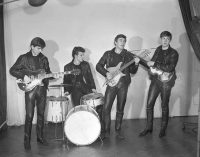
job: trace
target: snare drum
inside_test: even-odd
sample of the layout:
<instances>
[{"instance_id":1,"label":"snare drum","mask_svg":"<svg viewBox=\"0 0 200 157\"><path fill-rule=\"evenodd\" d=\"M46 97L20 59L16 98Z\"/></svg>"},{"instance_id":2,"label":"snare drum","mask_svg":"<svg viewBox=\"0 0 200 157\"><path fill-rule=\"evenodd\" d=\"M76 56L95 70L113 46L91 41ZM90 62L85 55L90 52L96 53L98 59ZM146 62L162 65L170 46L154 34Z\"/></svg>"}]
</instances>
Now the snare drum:
<instances>
[{"instance_id":1,"label":"snare drum","mask_svg":"<svg viewBox=\"0 0 200 157\"><path fill-rule=\"evenodd\" d=\"M91 93L86 95L85 95L81 98L80 103L80 104L84 105L88 105L94 108L95 108L100 105L103 105L104 101L104 99L103 94L99 93Z\"/></svg>"},{"instance_id":2,"label":"snare drum","mask_svg":"<svg viewBox=\"0 0 200 157\"><path fill-rule=\"evenodd\" d=\"M47 115L47 119L45 119L49 122L52 122L57 123L61 122L65 120L67 106L69 103L69 99L66 97L52 97L52 96L47 98L48 103L46 104L48 105L46 109Z\"/></svg>"},{"instance_id":3,"label":"snare drum","mask_svg":"<svg viewBox=\"0 0 200 157\"><path fill-rule=\"evenodd\" d=\"M101 127L98 114L96 112L93 108L87 105L80 105L71 109L68 114L66 118L64 129L66 136L71 142L77 145L88 145L92 143L99 137L100 133Z\"/></svg>"}]
</instances>

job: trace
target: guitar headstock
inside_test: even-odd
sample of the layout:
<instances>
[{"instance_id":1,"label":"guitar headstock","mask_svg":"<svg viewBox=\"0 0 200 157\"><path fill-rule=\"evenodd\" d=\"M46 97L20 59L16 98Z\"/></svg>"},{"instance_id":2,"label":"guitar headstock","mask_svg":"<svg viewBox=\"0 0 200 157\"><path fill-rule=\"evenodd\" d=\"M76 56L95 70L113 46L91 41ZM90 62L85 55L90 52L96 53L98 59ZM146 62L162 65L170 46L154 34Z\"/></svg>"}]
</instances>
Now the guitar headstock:
<instances>
[{"instance_id":1,"label":"guitar headstock","mask_svg":"<svg viewBox=\"0 0 200 157\"><path fill-rule=\"evenodd\" d=\"M148 49L145 49L141 51L140 50L139 57L143 58L150 57L151 53L152 52Z\"/></svg>"},{"instance_id":2,"label":"guitar headstock","mask_svg":"<svg viewBox=\"0 0 200 157\"><path fill-rule=\"evenodd\" d=\"M154 53L155 49L156 48L152 48L148 49L135 50L131 51L134 52L132 53L139 57L146 60L150 60L152 57Z\"/></svg>"},{"instance_id":3,"label":"guitar headstock","mask_svg":"<svg viewBox=\"0 0 200 157\"><path fill-rule=\"evenodd\" d=\"M70 71L70 74L77 75L79 75L81 71L80 69L74 69Z\"/></svg>"}]
</instances>

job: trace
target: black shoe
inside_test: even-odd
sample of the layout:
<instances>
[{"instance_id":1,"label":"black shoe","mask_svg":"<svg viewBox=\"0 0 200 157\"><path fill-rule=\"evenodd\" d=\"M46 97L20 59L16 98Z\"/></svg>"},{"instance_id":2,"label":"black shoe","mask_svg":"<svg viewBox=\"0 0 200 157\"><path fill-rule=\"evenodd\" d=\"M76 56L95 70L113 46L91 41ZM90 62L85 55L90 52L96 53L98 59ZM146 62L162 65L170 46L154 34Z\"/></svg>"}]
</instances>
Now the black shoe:
<instances>
[{"instance_id":1,"label":"black shoe","mask_svg":"<svg viewBox=\"0 0 200 157\"><path fill-rule=\"evenodd\" d=\"M161 130L159 134L159 138L161 138L165 136L166 136L166 134L165 130Z\"/></svg>"},{"instance_id":2,"label":"black shoe","mask_svg":"<svg viewBox=\"0 0 200 157\"><path fill-rule=\"evenodd\" d=\"M31 147L30 142L25 141L24 144L25 151L26 150L31 150Z\"/></svg>"},{"instance_id":3,"label":"black shoe","mask_svg":"<svg viewBox=\"0 0 200 157\"><path fill-rule=\"evenodd\" d=\"M37 142L43 145L47 146L48 144L49 143L45 140L47 139L41 138L37 138Z\"/></svg>"},{"instance_id":4,"label":"black shoe","mask_svg":"<svg viewBox=\"0 0 200 157\"><path fill-rule=\"evenodd\" d=\"M125 139L124 135L120 133L117 133L116 137L119 139Z\"/></svg>"},{"instance_id":5,"label":"black shoe","mask_svg":"<svg viewBox=\"0 0 200 157\"><path fill-rule=\"evenodd\" d=\"M110 137L110 133L108 132L102 132L100 136L100 137L102 140L106 138L109 138Z\"/></svg>"},{"instance_id":6,"label":"black shoe","mask_svg":"<svg viewBox=\"0 0 200 157\"><path fill-rule=\"evenodd\" d=\"M106 139L105 138L105 133L101 133L100 138L102 140Z\"/></svg>"},{"instance_id":7,"label":"black shoe","mask_svg":"<svg viewBox=\"0 0 200 157\"><path fill-rule=\"evenodd\" d=\"M120 133L116 135L117 138L123 140L126 138Z\"/></svg>"},{"instance_id":8,"label":"black shoe","mask_svg":"<svg viewBox=\"0 0 200 157\"><path fill-rule=\"evenodd\" d=\"M25 135L24 138L24 147L26 150L30 150L31 149L30 140L30 136Z\"/></svg>"},{"instance_id":9,"label":"black shoe","mask_svg":"<svg viewBox=\"0 0 200 157\"><path fill-rule=\"evenodd\" d=\"M146 129L140 133L139 136L140 137L146 136L148 133L152 133L152 129Z\"/></svg>"}]
</instances>

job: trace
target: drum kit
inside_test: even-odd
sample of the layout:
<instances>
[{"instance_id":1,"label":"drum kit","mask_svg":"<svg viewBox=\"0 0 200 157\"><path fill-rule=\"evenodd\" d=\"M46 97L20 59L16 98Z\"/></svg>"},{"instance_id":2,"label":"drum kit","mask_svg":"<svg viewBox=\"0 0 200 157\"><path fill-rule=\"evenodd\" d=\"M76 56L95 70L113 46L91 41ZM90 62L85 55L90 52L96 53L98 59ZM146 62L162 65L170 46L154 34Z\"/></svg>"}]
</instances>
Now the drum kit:
<instances>
[{"instance_id":1,"label":"drum kit","mask_svg":"<svg viewBox=\"0 0 200 157\"><path fill-rule=\"evenodd\" d=\"M99 93L92 93L82 96L79 104L81 105L73 107L68 113L69 100L66 96L54 97L53 96L49 97L48 111L47 116L47 121L54 122L54 123L61 122L63 123L63 136L62 140L65 140L65 136L71 143L81 146L92 144L94 142L95 142L100 135L101 129L101 125L99 116L97 112L96 111L96 107L97 107L104 104L104 99L103 94ZM51 85L48 87L54 87L58 88L63 87L68 87L72 85L64 84L59 84L57 85ZM65 109L65 105L67 105L67 109Z\"/></svg>"}]
</instances>

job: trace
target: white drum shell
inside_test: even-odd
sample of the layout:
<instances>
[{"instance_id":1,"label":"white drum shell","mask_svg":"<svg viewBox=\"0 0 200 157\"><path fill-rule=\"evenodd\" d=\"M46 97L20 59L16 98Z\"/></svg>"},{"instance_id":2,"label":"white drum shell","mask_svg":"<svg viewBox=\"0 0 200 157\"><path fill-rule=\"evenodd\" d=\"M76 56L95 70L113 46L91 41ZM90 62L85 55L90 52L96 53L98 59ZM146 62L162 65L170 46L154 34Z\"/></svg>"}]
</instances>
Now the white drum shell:
<instances>
[{"instance_id":1,"label":"white drum shell","mask_svg":"<svg viewBox=\"0 0 200 157\"><path fill-rule=\"evenodd\" d=\"M62 100L60 101L55 99L55 100L52 99L48 100L47 106L46 109L46 121L50 122L57 123L64 121L65 121L66 116L67 112L67 108L69 104L69 101L66 97L66 100Z\"/></svg>"},{"instance_id":2,"label":"white drum shell","mask_svg":"<svg viewBox=\"0 0 200 157\"><path fill-rule=\"evenodd\" d=\"M77 145L88 145L92 143L99 137L100 133L101 127L98 115L95 110L91 107L87 105L81 105L75 107L70 110L66 118L64 129L66 136L68 139L68 140Z\"/></svg>"}]
</instances>

